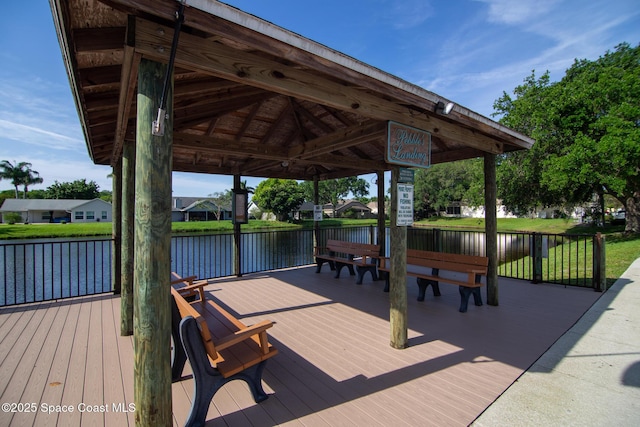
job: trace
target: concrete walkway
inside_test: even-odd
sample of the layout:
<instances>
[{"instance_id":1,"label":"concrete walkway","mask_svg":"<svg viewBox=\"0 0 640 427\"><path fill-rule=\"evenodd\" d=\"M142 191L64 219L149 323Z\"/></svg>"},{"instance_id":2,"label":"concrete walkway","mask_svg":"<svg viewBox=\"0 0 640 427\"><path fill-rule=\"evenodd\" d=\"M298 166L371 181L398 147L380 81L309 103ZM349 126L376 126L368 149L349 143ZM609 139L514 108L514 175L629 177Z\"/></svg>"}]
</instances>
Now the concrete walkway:
<instances>
[{"instance_id":1,"label":"concrete walkway","mask_svg":"<svg viewBox=\"0 0 640 427\"><path fill-rule=\"evenodd\" d=\"M639 257L615 284L606 292L595 303L571 329L567 332L545 353L527 371L471 424L475 426L640 426L640 261Z\"/></svg>"}]
</instances>

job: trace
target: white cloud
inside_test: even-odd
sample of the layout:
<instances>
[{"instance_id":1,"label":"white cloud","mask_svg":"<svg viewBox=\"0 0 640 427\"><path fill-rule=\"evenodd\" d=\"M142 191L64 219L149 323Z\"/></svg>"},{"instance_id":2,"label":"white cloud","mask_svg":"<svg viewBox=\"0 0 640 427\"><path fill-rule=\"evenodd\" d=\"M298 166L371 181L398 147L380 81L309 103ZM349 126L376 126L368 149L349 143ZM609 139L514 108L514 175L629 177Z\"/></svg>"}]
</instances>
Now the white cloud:
<instances>
[{"instance_id":1,"label":"white cloud","mask_svg":"<svg viewBox=\"0 0 640 427\"><path fill-rule=\"evenodd\" d=\"M61 134L56 132L32 126L0 119L0 134L3 138L25 144L34 145L50 149L61 150L76 150L80 149L84 146L84 142L80 139ZM59 127L59 124L44 120L42 124L45 125L48 123L54 125L51 127Z\"/></svg>"},{"instance_id":2,"label":"white cloud","mask_svg":"<svg viewBox=\"0 0 640 427\"><path fill-rule=\"evenodd\" d=\"M513 25L528 23L532 21L536 18L549 12L559 1L557 0L475 0L489 5L488 18L489 22Z\"/></svg>"},{"instance_id":3,"label":"white cloud","mask_svg":"<svg viewBox=\"0 0 640 427\"><path fill-rule=\"evenodd\" d=\"M491 21L486 23L486 15L467 15L441 43L442 48L435 54L423 55L429 59L413 69L406 78L434 92L447 97L482 114L490 115L493 102L505 91L510 92L535 69L537 77L550 70L552 80L559 80L576 59L584 58L594 60L623 41L637 43L640 25L638 19L640 12L631 2L622 1L613 3L606 1L583 2L576 0L532 2L528 1L474 0L487 4ZM517 20L519 25L502 25Z\"/></svg>"},{"instance_id":4,"label":"white cloud","mask_svg":"<svg viewBox=\"0 0 640 427\"><path fill-rule=\"evenodd\" d=\"M57 150L81 150L84 146L84 142L75 108L70 100L68 89L63 88L56 84L36 77L25 76L24 78L3 77L0 81L0 138L36 146Z\"/></svg>"},{"instance_id":5,"label":"white cloud","mask_svg":"<svg viewBox=\"0 0 640 427\"><path fill-rule=\"evenodd\" d=\"M434 14L434 10L429 1L421 0L404 0L402 1L395 1L391 8L388 11L387 19L389 20L394 28L401 30L412 28L418 26L424 22Z\"/></svg>"}]
</instances>

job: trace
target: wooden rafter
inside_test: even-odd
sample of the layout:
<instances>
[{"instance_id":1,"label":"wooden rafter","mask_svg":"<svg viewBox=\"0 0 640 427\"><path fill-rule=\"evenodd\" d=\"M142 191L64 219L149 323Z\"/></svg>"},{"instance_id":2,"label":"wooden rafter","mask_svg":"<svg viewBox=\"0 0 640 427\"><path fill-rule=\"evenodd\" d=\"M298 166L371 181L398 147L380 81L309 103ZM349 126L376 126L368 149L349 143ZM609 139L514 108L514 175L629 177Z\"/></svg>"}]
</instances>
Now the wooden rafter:
<instances>
[{"instance_id":1,"label":"wooden rafter","mask_svg":"<svg viewBox=\"0 0 640 427\"><path fill-rule=\"evenodd\" d=\"M419 114L405 106L370 93L346 86L331 79L309 74L295 68L246 52L240 52L219 43L211 42L185 33L180 39L179 48L176 55L176 63L184 67L264 89L306 100L323 104L342 110L356 112L361 115L380 120L393 120L438 134L441 138L495 154L503 152L503 143L474 130L461 127L426 113ZM163 32L158 30L162 27L157 24L139 20L137 25L136 50L149 57L163 61L167 61L171 43L171 30L165 27Z\"/></svg>"},{"instance_id":2,"label":"wooden rafter","mask_svg":"<svg viewBox=\"0 0 640 427\"><path fill-rule=\"evenodd\" d=\"M386 123L382 122L374 122L367 125L361 125L339 130L296 146L289 150L288 157L292 159L308 159L312 157L333 152L347 148L378 137L384 136L386 128Z\"/></svg>"}]
</instances>

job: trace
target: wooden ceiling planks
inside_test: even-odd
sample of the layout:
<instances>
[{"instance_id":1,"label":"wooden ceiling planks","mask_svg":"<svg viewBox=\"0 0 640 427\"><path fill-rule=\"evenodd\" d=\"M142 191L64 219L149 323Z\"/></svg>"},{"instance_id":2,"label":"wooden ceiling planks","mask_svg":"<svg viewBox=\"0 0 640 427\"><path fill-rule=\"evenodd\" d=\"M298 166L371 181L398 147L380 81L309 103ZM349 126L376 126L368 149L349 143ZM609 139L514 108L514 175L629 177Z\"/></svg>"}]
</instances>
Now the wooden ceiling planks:
<instances>
[{"instance_id":1,"label":"wooden ceiling planks","mask_svg":"<svg viewBox=\"0 0 640 427\"><path fill-rule=\"evenodd\" d=\"M530 147L533 141L459 106L448 116L435 114L435 104L443 98L224 4L202 0L197 3L220 12L220 16L187 5L175 63L174 80L174 170L209 173L304 179L350 176L390 169L383 156L386 150L386 122L392 120L426 130L432 134L432 162L437 163ZM90 155L96 164L113 164L120 157L123 140L135 138L135 94L138 64L142 57L167 62L171 49L174 15L179 5L173 0L52 0L55 21L81 116Z\"/></svg>"}]
</instances>

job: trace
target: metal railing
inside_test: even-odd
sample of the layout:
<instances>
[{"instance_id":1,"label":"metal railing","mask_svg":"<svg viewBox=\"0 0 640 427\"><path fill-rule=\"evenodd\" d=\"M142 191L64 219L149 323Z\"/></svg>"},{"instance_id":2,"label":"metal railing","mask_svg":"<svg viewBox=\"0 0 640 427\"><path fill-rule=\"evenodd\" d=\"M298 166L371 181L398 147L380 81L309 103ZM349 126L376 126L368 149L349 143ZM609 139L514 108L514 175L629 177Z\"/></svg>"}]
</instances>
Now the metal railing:
<instances>
[{"instance_id":1,"label":"metal railing","mask_svg":"<svg viewBox=\"0 0 640 427\"><path fill-rule=\"evenodd\" d=\"M111 239L56 241L43 241L0 244L0 306L73 297L107 292L111 291Z\"/></svg>"},{"instance_id":2,"label":"metal railing","mask_svg":"<svg viewBox=\"0 0 640 427\"><path fill-rule=\"evenodd\" d=\"M585 287L591 287L601 290L605 279L604 258L604 237L599 234L594 235L530 233L515 232L510 233L498 232L498 276L528 280L535 282L546 282ZM485 234L481 232L417 228L411 228L407 237L408 248L481 256L485 256Z\"/></svg>"},{"instance_id":3,"label":"metal railing","mask_svg":"<svg viewBox=\"0 0 640 427\"><path fill-rule=\"evenodd\" d=\"M112 288L111 271L112 239L80 239L5 243L0 244L0 306L4 306L109 292ZM313 264L313 230L282 230L242 233L241 271L235 271L234 238L232 234L218 234L173 236L171 244L171 269L184 276L195 275L200 278L215 278ZM498 233L499 272L500 276L540 282L548 282L600 289L604 279L604 238L599 235L562 235L531 233ZM407 235L408 248L485 256L484 233L478 232L416 228L409 228ZM375 243L376 226L359 227L321 228L317 239L322 246L328 239L346 240L363 243ZM386 249L388 255L389 235L387 231Z\"/></svg>"}]
</instances>

